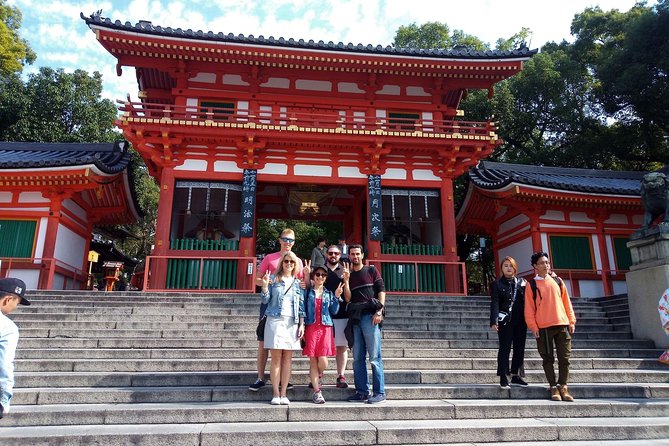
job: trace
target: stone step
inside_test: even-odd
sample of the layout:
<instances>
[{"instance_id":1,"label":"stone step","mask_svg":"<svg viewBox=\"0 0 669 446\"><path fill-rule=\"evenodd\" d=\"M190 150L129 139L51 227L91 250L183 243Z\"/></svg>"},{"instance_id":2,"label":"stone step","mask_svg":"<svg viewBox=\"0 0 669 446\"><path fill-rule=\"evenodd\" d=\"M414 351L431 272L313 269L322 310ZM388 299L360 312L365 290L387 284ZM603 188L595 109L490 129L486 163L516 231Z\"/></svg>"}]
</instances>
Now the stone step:
<instances>
[{"instance_id":1,"label":"stone step","mask_svg":"<svg viewBox=\"0 0 669 446\"><path fill-rule=\"evenodd\" d=\"M197 359L255 358L257 352L256 343L252 341L247 348L236 347L220 348L173 348L169 349L153 348L109 348L105 349L92 347L86 348L22 348L17 351L16 359L92 359L96 358L121 359ZM383 347L384 358L496 358L497 349L480 348L476 349L461 349L441 348L423 349ZM662 352L662 349L641 349L637 350L619 349L572 349L572 358L616 358L657 359ZM535 349L531 348L525 350L525 358L539 358L539 354Z\"/></svg>"},{"instance_id":2,"label":"stone step","mask_svg":"<svg viewBox=\"0 0 669 446\"><path fill-rule=\"evenodd\" d=\"M141 358L123 360L98 358L88 359L20 359L15 361L15 371L22 372L40 371L108 372L199 371L242 371L253 370L256 366L256 358L233 358L219 359L211 358L163 359ZM496 357L484 358L397 358L385 356L384 361L384 371L413 369L418 370L495 370L497 366ZM665 372L669 379L669 368L655 359L613 358L572 358L570 362L570 370L608 369L613 370L627 369L646 370L657 369ZM292 366L294 370L309 370L309 358L297 354L293 357ZM529 370L542 369L542 359L529 357L525 359L525 368Z\"/></svg>"},{"instance_id":3,"label":"stone step","mask_svg":"<svg viewBox=\"0 0 669 446\"><path fill-rule=\"evenodd\" d=\"M269 402L272 396L272 391L269 385L257 392L249 392L248 385L251 381L235 386L229 385L191 386L178 384L184 381L173 376L174 380L167 379L163 386L117 386L100 388L90 387L74 387L56 388L46 387L26 389L17 389L12 403L18 405L87 404L206 402ZM386 394L390 400L493 399L505 400L514 399L524 400L548 400L549 394L547 386L542 384L532 384L526 388L501 389L497 384L388 384L386 388ZM665 400L669 398L669 390L667 384L607 384L578 383L570 385L570 390L576 399L595 399L645 398ZM344 401L354 393L354 389L339 389L331 385L322 387L323 397L328 401ZM288 392L293 401L311 402L312 391L304 384L296 384L295 389ZM210 381L215 382L215 377Z\"/></svg>"},{"instance_id":4,"label":"stone step","mask_svg":"<svg viewBox=\"0 0 669 446\"><path fill-rule=\"evenodd\" d=\"M572 404L557 403L547 400L488 399L482 400L389 400L384 404L375 405L355 404L337 400L328 400L325 405L315 405L310 402L291 400L290 408L275 408L265 401L257 402L165 403L107 404L12 405L12 416L3 421L3 426L30 426L108 424L174 424L260 422L265 421L290 421L294 422L338 420L342 421L373 420L418 420L463 419L527 418L538 417L574 418L617 417L658 417L669 413L669 400L622 399L614 400L578 399Z\"/></svg>"},{"instance_id":5,"label":"stone step","mask_svg":"<svg viewBox=\"0 0 669 446\"><path fill-rule=\"evenodd\" d=\"M104 388L113 387L125 387L204 386L240 386L244 389L256 380L256 372L250 369L246 371L215 371L211 370L188 372L175 371L169 372L102 372L98 371L84 372L16 372L16 399L19 392L25 395L34 393L37 388L48 388L59 389L93 387L104 393ZM499 379L494 370L454 370L450 371L428 370L392 370L385 373L385 383L396 386L428 386L457 385L462 386L474 396L481 388L486 391L499 390ZM609 385L618 392L626 386L633 386L646 392L649 387L653 387L653 395L640 394L628 395L626 397L647 397L660 398L669 388L667 374L657 370L618 370L614 373L607 370L573 370L570 376L570 383L594 386L600 390L605 386ZM540 386L545 384L545 377L542 371L527 371L524 378L529 384ZM291 383L306 386L309 381L308 372L304 370L297 370L292 374ZM334 385L335 377L333 372L326 373L324 381L326 388ZM422 388L416 388L415 392L430 399L429 392ZM35 404L30 398L20 404ZM618 398L626 395L617 393Z\"/></svg>"},{"instance_id":6,"label":"stone step","mask_svg":"<svg viewBox=\"0 0 669 446\"><path fill-rule=\"evenodd\" d=\"M508 418L490 419L483 423L479 419L389 420L350 421L345 423L338 421L303 421L298 424L291 421L236 423L206 423L159 425L138 424L67 426L8 427L0 432L4 446L25 445L57 444L65 446L87 444L120 444L204 446L216 445L255 446L259 444L266 446L293 444L361 445L423 443L439 443L446 439L453 443L478 442L594 440L629 440L666 439L669 435L669 420L665 417L618 417L572 418L537 417L533 418ZM278 407L276 411L289 412L293 409Z\"/></svg>"}]
</instances>

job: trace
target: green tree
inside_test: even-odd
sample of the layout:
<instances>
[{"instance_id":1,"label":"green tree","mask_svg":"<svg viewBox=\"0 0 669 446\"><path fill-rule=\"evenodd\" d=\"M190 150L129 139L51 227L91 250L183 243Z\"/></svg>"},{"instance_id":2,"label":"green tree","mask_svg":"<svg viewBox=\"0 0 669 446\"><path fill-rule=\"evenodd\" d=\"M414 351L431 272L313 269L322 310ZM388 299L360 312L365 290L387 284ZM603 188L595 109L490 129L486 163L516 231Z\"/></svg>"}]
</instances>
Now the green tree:
<instances>
[{"instance_id":1,"label":"green tree","mask_svg":"<svg viewBox=\"0 0 669 446\"><path fill-rule=\"evenodd\" d=\"M397 30L394 42L394 47L405 48L416 48L429 49L433 48L444 49L451 49L459 47L463 47L478 50L482 50L489 49L489 46L476 37L471 35L466 34L460 30L455 30L451 33L450 29L447 24L438 22L429 22L419 26L414 23L406 26L402 26Z\"/></svg>"},{"instance_id":2,"label":"green tree","mask_svg":"<svg viewBox=\"0 0 669 446\"><path fill-rule=\"evenodd\" d=\"M22 22L22 13L18 8L9 6L5 0L0 0L0 75L4 76L9 74L21 72L25 64L32 64L37 57L25 39L21 39L18 32Z\"/></svg>"},{"instance_id":3,"label":"green tree","mask_svg":"<svg viewBox=\"0 0 669 446\"><path fill-rule=\"evenodd\" d=\"M293 250L299 257L309 259L318 239L323 236L329 244L337 243L338 239L342 232L341 222L335 221L318 221L296 220L266 219L258 219L256 230L257 238L256 250L257 254L266 254L278 251L280 246L277 240L281 232L284 228L289 228L293 229L296 235L296 241Z\"/></svg>"},{"instance_id":4,"label":"green tree","mask_svg":"<svg viewBox=\"0 0 669 446\"><path fill-rule=\"evenodd\" d=\"M120 135L115 129L113 124L118 112L112 101L101 98L102 88L102 75L96 71L91 75L81 69L71 73L44 67L37 73L30 75L25 83L17 82L16 75L3 76L1 83L8 88L0 94L0 139L16 141L69 142L111 142L119 139Z\"/></svg>"}]
</instances>

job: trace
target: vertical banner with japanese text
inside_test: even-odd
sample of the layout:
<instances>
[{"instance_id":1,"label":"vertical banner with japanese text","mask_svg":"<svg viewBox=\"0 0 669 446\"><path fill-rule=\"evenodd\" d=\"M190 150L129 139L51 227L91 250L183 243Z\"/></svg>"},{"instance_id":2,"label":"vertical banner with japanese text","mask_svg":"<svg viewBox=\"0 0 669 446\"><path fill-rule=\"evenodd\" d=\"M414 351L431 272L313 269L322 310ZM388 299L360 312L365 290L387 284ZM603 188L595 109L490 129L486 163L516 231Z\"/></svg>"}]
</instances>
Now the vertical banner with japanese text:
<instances>
[{"instance_id":1,"label":"vertical banner with japanese text","mask_svg":"<svg viewBox=\"0 0 669 446\"><path fill-rule=\"evenodd\" d=\"M368 202L369 210L368 214L369 222L369 240L382 241L383 237L382 228L381 184L381 175L368 175Z\"/></svg>"},{"instance_id":2,"label":"vertical banner with japanese text","mask_svg":"<svg viewBox=\"0 0 669 446\"><path fill-rule=\"evenodd\" d=\"M254 169L245 169L243 173L242 192L241 219L240 237L253 237L255 216L255 197L256 199L257 171Z\"/></svg>"}]
</instances>

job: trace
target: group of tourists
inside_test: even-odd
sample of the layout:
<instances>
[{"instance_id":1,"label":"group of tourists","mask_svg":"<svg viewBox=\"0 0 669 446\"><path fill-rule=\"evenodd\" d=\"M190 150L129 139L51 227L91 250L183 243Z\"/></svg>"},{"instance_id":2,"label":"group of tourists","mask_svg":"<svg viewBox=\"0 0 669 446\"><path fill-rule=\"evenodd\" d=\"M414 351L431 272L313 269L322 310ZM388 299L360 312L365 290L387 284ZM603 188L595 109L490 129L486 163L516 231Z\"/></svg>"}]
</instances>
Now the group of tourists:
<instances>
[{"instance_id":1,"label":"group of tourists","mask_svg":"<svg viewBox=\"0 0 669 446\"><path fill-rule=\"evenodd\" d=\"M538 252L531 255L531 263L536 275L528 281L522 278L517 277L518 269L515 259L507 256L500 262L501 277L491 285L491 300L490 327L498 333L499 347L497 359L497 374L500 379L500 387L509 388L509 374L511 386L525 387L529 385L522 379L526 335L528 327L536 340L544 371L550 387L550 399L556 401L566 401L570 402L574 400L568 389L568 384L571 350L571 338L575 330L576 319L566 287L563 282L550 268L548 253ZM554 367L555 357L554 350L557 354L559 374L556 378ZM513 347L513 356L509 370L509 355Z\"/></svg>"},{"instance_id":2,"label":"group of tourists","mask_svg":"<svg viewBox=\"0 0 669 446\"><path fill-rule=\"evenodd\" d=\"M286 229L279 236L280 251L266 255L258 268L256 285L260 287L260 321L256 330L258 341L257 380L248 388L255 392L266 385L264 377L267 358L271 355L270 378L272 386L271 405L289 405L287 390L292 388L290 381L294 351L300 351L310 360L309 387L313 390L312 401L317 404L325 403L321 388L329 357L336 356L337 368L336 388L348 388L345 373L349 347L353 349L354 360L353 365L356 392L348 400L373 404L385 402L384 375L381 348L381 328L384 315L385 293L383 281L376 268L364 265L362 247L358 245L346 245L345 240L327 247L324 239L319 240L311 259L304 263L292 252L295 242L294 230ZM372 373L372 390L370 394L366 357L369 356ZM343 252L347 254L347 262L341 262Z\"/></svg>"}]
</instances>

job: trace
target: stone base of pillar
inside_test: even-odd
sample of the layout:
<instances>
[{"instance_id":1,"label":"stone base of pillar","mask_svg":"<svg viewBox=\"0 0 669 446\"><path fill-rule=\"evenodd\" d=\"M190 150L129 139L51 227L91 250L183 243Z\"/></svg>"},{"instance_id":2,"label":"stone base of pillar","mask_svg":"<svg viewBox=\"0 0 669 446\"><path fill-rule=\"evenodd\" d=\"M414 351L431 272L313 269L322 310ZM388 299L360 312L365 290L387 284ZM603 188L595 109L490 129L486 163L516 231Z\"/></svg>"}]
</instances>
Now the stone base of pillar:
<instances>
[{"instance_id":1,"label":"stone base of pillar","mask_svg":"<svg viewBox=\"0 0 669 446\"><path fill-rule=\"evenodd\" d=\"M633 264L626 276L629 301L631 328L635 339L651 339L658 348L669 348L669 338L661 327L658 309L658 302L661 296L669 286L669 233L662 229L654 231L648 231L645 237L631 240L627 245L631 252Z\"/></svg>"}]
</instances>

